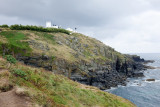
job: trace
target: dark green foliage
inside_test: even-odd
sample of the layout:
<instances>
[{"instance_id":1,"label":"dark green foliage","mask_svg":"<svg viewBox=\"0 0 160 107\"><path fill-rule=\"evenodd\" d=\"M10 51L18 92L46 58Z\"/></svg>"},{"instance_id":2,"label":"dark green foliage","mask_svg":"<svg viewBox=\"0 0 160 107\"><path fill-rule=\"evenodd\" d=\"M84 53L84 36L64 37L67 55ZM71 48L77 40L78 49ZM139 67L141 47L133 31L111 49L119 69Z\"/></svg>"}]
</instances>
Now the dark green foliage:
<instances>
[{"instance_id":1,"label":"dark green foliage","mask_svg":"<svg viewBox=\"0 0 160 107\"><path fill-rule=\"evenodd\" d=\"M9 26L5 24L4 25L0 25L1 28L9 28Z\"/></svg>"},{"instance_id":2,"label":"dark green foliage","mask_svg":"<svg viewBox=\"0 0 160 107\"><path fill-rule=\"evenodd\" d=\"M6 58L8 62L15 64L17 61L12 55L5 55L4 57Z\"/></svg>"},{"instance_id":3,"label":"dark green foliage","mask_svg":"<svg viewBox=\"0 0 160 107\"><path fill-rule=\"evenodd\" d=\"M53 62L56 58L55 56L52 56L52 57Z\"/></svg>"},{"instance_id":4,"label":"dark green foliage","mask_svg":"<svg viewBox=\"0 0 160 107\"><path fill-rule=\"evenodd\" d=\"M23 79L27 79L27 77L25 76L27 76L26 72L19 69L15 69L13 72L13 73L15 76L23 78Z\"/></svg>"},{"instance_id":5,"label":"dark green foliage","mask_svg":"<svg viewBox=\"0 0 160 107\"><path fill-rule=\"evenodd\" d=\"M69 31L64 29L50 28L45 28L36 26L32 26L26 25L28 26L20 25L11 25L10 28L12 30L30 30L34 31L47 32L59 33L59 32L67 34L71 34L70 33Z\"/></svg>"}]
</instances>

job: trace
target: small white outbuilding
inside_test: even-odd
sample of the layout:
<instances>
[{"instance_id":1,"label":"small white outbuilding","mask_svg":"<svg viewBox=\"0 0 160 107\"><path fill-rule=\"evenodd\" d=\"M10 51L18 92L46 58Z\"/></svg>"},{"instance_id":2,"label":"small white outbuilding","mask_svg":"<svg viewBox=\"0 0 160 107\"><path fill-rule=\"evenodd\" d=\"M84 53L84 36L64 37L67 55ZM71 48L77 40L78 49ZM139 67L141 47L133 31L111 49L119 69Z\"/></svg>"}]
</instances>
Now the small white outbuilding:
<instances>
[{"instance_id":1,"label":"small white outbuilding","mask_svg":"<svg viewBox=\"0 0 160 107\"><path fill-rule=\"evenodd\" d=\"M65 29L72 32L74 32L74 30L70 28Z\"/></svg>"},{"instance_id":2,"label":"small white outbuilding","mask_svg":"<svg viewBox=\"0 0 160 107\"><path fill-rule=\"evenodd\" d=\"M75 33L77 32L76 29L74 30L70 28L65 29L67 30Z\"/></svg>"}]
</instances>

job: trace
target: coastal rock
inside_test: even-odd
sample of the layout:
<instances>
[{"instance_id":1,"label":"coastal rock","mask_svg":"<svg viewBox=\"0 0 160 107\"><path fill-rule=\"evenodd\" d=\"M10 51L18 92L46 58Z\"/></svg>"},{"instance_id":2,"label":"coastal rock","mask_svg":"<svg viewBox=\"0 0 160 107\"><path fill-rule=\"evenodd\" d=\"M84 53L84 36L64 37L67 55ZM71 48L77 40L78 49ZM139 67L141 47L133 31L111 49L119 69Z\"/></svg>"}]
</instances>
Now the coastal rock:
<instances>
[{"instance_id":1,"label":"coastal rock","mask_svg":"<svg viewBox=\"0 0 160 107\"><path fill-rule=\"evenodd\" d=\"M143 77L145 75L141 72L134 72L133 75L133 77Z\"/></svg>"},{"instance_id":2,"label":"coastal rock","mask_svg":"<svg viewBox=\"0 0 160 107\"><path fill-rule=\"evenodd\" d=\"M145 59L144 64L156 62L153 60L146 60Z\"/></svg>"},{"instance_id":3,"label":"coastal rock","mask_svg":"<svg viewBox=\"0 0 160 107\"><path fill-rule=\"evenodd\" d=\"M145 66L147 65L143 66L147 69L156 69L156 67L150 66Z\"/></svg>"},{"instance_id":4,"label":"coastal rock","mask_svg":"<svg viewBox=\"0 0 160 107\"><path fill-rule=\"evenodd\" d=\"M155 81L155 79L146 79L146 81Z\"/></svg>"},{"instance_id":5,"label":"coastal rock","mask_svg":"<svg viewBox=\"0 0 160 107\"><path fill-rule=\"evenodd\" d=\"M143 65L132 63L125 63L121 65L117 65L117 70L116 67L116 63L108 64L107 62L105 65L94 62L96 61L92 61L89 63L85 63L87 62L83 61L76 63L68 64L70 63L64 60L65 59L60 59L52 60L52 58L46 55L41 55L43 56L34 55L36 56L28 57L17 57L17 59L24 62L25 64L34 66L38 67L42 67L48 70L52 71L57 74L62 74L68 77L73 80L81 83L84 84L95 86L101 89L108 89L111 87L115 87L119 85L126 85L126 81L127 77L140 77L144 76L143 73L138 71L139 70L141 70ZM141 68L138 68L139 67Z\"/></svg>"},{"instance_id":6,"label":"coastal rock","mask_svg":"<svg viewBox=\"0 0 160 107\"><path fill-rule=\"evenodd\" d=\"M50 49L48 45L47 44L43 44L38 42L34 40L30 40L29 42L28 40L29 45L30 45L37 49L44 51L49 51Z\"/></svg>"}]
</instances>

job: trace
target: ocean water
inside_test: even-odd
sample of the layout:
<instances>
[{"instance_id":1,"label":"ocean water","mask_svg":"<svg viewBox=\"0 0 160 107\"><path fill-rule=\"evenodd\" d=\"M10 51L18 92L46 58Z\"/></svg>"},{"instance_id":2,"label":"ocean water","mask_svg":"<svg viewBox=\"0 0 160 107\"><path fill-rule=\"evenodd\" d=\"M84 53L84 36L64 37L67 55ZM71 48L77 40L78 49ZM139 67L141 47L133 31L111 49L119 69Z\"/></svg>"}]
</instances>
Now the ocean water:
<instances>
[{"instance_id":1,"label":"ocean water","mask_svg":"<svg viewBox=\"0 0 160 107\"><path fill-rule=\"evenodd\" d=\"M131 78L127 79L130 81L127 84L127 86L119 86L116 88L112 88L109 90L105 90L111 93L122 97L127 99L131 101L139 107L160 107L160 53L158 54L136 54L139 55L143 58L149 60L156 60L154 61L156 62L147 64L158 68L155 69L152 69L144 71L144 73L145 77L137 78ZM149 82L145 80L148 79L155 79L155 82Z\"/></svg>"}]
</instances>

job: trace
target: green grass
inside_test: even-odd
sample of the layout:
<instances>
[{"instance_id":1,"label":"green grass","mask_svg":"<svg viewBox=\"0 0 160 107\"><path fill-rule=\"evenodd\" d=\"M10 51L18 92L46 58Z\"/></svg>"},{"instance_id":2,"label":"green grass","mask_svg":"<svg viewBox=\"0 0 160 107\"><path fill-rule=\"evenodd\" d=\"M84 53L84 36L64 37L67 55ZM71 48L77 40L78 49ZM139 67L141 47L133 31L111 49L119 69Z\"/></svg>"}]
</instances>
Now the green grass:
<instances>
[{"instance_id":1,"label":"green grass","mask_svg":"<svg viewBox=\"0 0 160 107\"><path fill-rule=\"evenodd\" d=\"M0 33L0 35L6 36L4 37L7 38L7 39L9 43L10 44L11 44L17 47L24 48L28 48L26 43L19 42L22 40L25 40L25 35L19 32L9 31L5 32L7 31L4 31Z\"/></svg>"},{"instance_id":2,"label":"green grass","mask_svg":"<svg viewBox=\"0 0 160 107\"><path fill-rule=\"evenodd\" d=\"M40 32L34 32L34 34L42 38L44 39L42 40L48 41L53 44L57 43L56 42L53 35L51 34L49 34L45 32L38 33Z\"/></svg>"},{"instance_id":3,"label":"green grass","mask_svg":"<svg viewBox=\"0 0 160 107\"><path fill-rule=\"evenodd\" d=\"M11 83L15 86L24 87L29 90L28 91L28 95L31 99L32 101L37 103L45 107L52 107L57 106L62 107L66 106L67 107L91 107L95 106L102 107L133 107L134 105L127 100L122 99L124 98L117 97L113 95L106 92L101 91L96 88L90 87L89 89L81 87L81 84L72 81L65 77L61 75L56 75L50 72L44 70L40 68L35 68L23 65L18 62L14 64L13 64L8 68L7 66L9 62L7 60L6 61L2 61L0 57L0 66L3 66L4 69L8 69L10 72L9 79ZM5 49L6 54L21 54L26 55L24 54L29 53L32 51L29 46L30 45L26 42L24 41L28 39L27 37L32 35L24 35L25 32L21 31L16 31L10 30L12 31L4 31L0 32L0 37L5 37L5 38L7 42L3 43L1 41L0 46L0 53L3 53ZM51 34L47 32L27 31L32 33L34 32L36 36L38 36L43 40L48 42L52 42L54 44L56 42L53 35L55 35L56 34ZM87 50L83 53L86 57L86 59L95 58L92 56L90 56L94 53L90 50L86 49ZM100 62L103 62L107 60L107 58L101 55L95 59ZM122 59L124 58L121 54L112 53L116 56ZM56 57L52 53L52 60L56 60ZM1 75L0 74L0 78L5 76ZM13 61L9 57L9 61ZM95 89L96 90L91 90L91 89ZM110 59L108 60L112 60L114 59ZM26 29L29 30L31 29Z\"/></svg>"},{"instance_id":4,"label":"green grass","mask_svg":"<svg viewBox=\"0 0 160 107\"><path fill-rule=\"evenodd\" d=\"M7 39L7 43L2 43L0 44L1 54L3 49L4 51L5 49L6 55L7 54L18 54L16 53L20 54L18 53L25 55L26 55L31 52L31 48L30 48L28 43L23 41L27 39L27 38L23 33L15 31L2 31L0 34L0 36L2 36L6 38ZM7 50L6 52L5 47Z\"/></svg>"},{"instance_id":5,"label":"green grass","mask_svg":"<svg viewBox=\"0 0 160 107\"><path fill-rule=\"evenodd\" d=\"M87 59L88 58L92 56L91 55L89 51L87 50L88 51L84 51L83 53Z\"/></svg>"},{"instance_id":6,"label":"green grass","mask_svg":"<svg viewBox=\"0 0 160 107\"><path fill-rule=\"evenodd\" d=\"M84 89L80 88L80 84L72 81L65 77L61 75L54 75L53 73L39 69L37 69L17 64L13 65L10 69L11 74L9 79L13 82L11 83L22 87L26 87L33 91L29 91L28 94L32 98L34 102L36 102L40 105L47 106L51 106L51 107L55 105L59 106L80 107L90 107L94 106L107 107L132 107L133 105L127 101L123 101L123 99L121 98L117 98L114 96L106 92L101 91L97 89L97 91L92 91L88 89Z\"/></svg>"}]
</instances>

